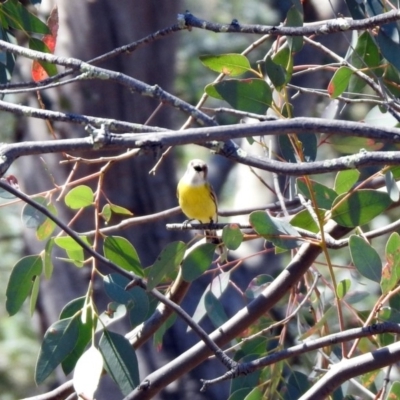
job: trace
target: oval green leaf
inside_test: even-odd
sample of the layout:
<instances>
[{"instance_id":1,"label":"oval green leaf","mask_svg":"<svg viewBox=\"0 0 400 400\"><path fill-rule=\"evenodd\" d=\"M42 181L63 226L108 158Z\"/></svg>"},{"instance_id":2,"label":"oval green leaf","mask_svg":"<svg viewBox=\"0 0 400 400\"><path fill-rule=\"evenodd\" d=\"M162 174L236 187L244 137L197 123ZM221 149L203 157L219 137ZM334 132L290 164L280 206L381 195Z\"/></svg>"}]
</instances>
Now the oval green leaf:
<instances>
[{"instance_id":1,"label":"oval green leaf","mask_svg":"<svg viewBox=\"0 0 400 400\"><path fill-rule=\"evenodd\" d=\"M93 204L94 194L91 188L85 185L81 185L76 187L69 191L65 197L65 203L69 208L74 209L78 209L82 208L87 207Z\"/></svg>"},{"instance_id":2,"label":"oval green leaf","mask_svg":"<svg viewBox=\"0 0 400 400\"><path fill-rule=\"evenodd\" d=\"M227 80L213 84L216 92L235 109L247 112L250 112L258 114L265 114L272 103L272 93L271 89L265 81L261 79L250 79L236 80L233 79Z\"/></svg>"},{"instance_id":3,"label":"oval green leaf","mask_svg":"<svg viewBox=\"0 0 400 400\"><path fill-rule=\"evenodd\" d=\"M303 242L295 238L300 236L296 229L287 222L270 216L265 211L256 211L251 213L249 219L250 223L258 234L274 244L274 245L283 249L293 249L301 245Z\"/></svg>"},{"instance_id":4,"label":"oval green leaf","mask_svg":"<svg viewBox=\"0 0 400 400\"><path fill-rule=\"evenodd\" d=\"M177 270L183 259L187 247L185 243L178 241L177 242L173 242L167 245L158 256L154 264L150 268L149 275L148 273L147 290L149 291L155 288L162 280L165 276L169 276L176 270Z\"/></svg>"},{"instance_id":5,"label":"oval green leaf","mask_svg":"<svg viewBox=\"0 0 400 400\"><path fill-rule=\"evenodd\" d=\"M346 194L339 195L333 203L332 208L332 217L335 222L344 227L354 227L366 224L374 218L382 213L391 203L390 197L385 193L370 189L363 189L355 192L342 202L341 201ZM337 208L335 204L339 204Z\"/></svg>"},{"instance_id":6,"label":"oval green leaf","mask_svg":"<svg viewBox=\"0 0 400 400\"><path fill-rule=\"evenodd\" d=\"M243 235L238 225L234 224L229 224L231 225L226 225L223 229L222 235L222 239L225 246L230 250L236 250L241 244L243 240Z\"/></svg>"},{"instance_id":7,"label":"oval green leaf","mask_svg":"<svg viewBox=\"0 0 400 400\"><path fill-rule=\"evenodd\" d=\"M353 169L354 170L346 170L338 172L335 179L334 189L336 193L340 194L347 193L357 182L361 173L357 170Z\"/></svg>"},{"instance_id":8,"label":"oval green leaf","mask_svg":"<svg viewBox=\"0 0 400 400\"><path fill-rule=\"evenodd\" d=\"M210 290L205 297L205 308L208 316L213 324L215 328L217 328L224 324L228 319L228 317L221 303L213 293Z\"/></svg>"},{"instance_id":9,"label":"oval green leaf","mask_svg":"<svg viewBox=\"0 0 400 400\"><path fill-rule=\"evenodd\" d=\"M216 248L216 245L211 243L203 243L194 248L192 247L189 252L186 256L182 264L182 273L183 279L187 282L192 282L204 273L208 269L212 262Z\"/></svg>"},{"instance_id":10,"label":"oval green leaf","mask_svg":"<svg viewBox=\"0 0 400 400\"><path fill-rule=\"evenodd\" d=\"M238 54L224 54L220 55L204 55L199 57L203 65L214 71L230 76L237 76L252 70L251 66L248 59L244 55Z\"/></svg>"},{"instance_id":11,"label":"oval green leaf","mask_svg":"<svg viewBox=\"0 0 400 400\"><path fill-rule=\"evenodd\" d=\"M331 98L336 98L342 94L346 89L349 83L351 77L353 73L351 69L347 67L343 66L338 69L335 73L330 82L328 86L328 93Z\"/></svg>"},{"instance_id":12,"label":"oval green leaf","mask_svg":"<svg viewBox=\"0 0 400 400\"><path fill-rule=\"evenodd\" d=\"M332 189L318 182L311 180L309 180L311 184L311 189L313 192L318 208L323 209L331 209L332 205L334 201L338 196L336 192ZM303 194L306 198L311 200L311 195L308 187L306 183L304 178L298 178L296 181L298 191Z\"/></svg>"},{"instance_id":13,"label":"oval green leaf","mask_svg":"<svg viewBox=\"0 0 400 400\"><path fill-rule=\"evenodd\" d=\"M22 211L22 220L25 226L30 229L37 229L40 225L44 223L47 218L44 214L32 206L26 203ZM47 206L47 199L43 197L37 197L33 200L37 203L45 207Z\"/></svg>"},{"instance_id":14,"label":"oval green leaf","mask_svg":"<svg viewBox=\"0 0 400 400\"><path fill-rule=\"evenodd\" d=\"M139 257L135 249L131 243L126 239L122 237L111 236L104 239L103 249L105 257L127 271L130 271L143 278L144 274Z\"/></svg>"},{"instance_id":15,"label":"oval green leaf","mask_svg":"<svg viewBox=\"0 0 400 400\"><path fill-rule=\"evenodd\" d=\"M362 238L356 235L352 235L349 240L349 247L352 260L354 265L360 274L365 277L369 279L378 283L381 281L382 271L382 263L378 254L375 249Z\"/></svg>"}]
</instances>

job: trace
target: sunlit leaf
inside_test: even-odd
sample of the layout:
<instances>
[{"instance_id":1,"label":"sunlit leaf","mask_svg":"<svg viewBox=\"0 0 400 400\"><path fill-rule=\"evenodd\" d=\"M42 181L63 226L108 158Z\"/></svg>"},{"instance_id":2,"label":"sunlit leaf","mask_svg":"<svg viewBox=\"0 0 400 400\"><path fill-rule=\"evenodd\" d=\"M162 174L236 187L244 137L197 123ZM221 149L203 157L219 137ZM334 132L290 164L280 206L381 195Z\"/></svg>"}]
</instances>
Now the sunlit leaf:
<instances>
[{"instance_id":1,"label":"sunlit leaf","mask_svg":"<svg viewBox=\"0 0 400 400\"><path fill-rule=\"evenodd\" d=\"M338 69L335 73L330 82L327 91L331 98L336 98L342 94L346 89L348 85L353 72L350 68L343 66Z\"/></svg>"},{"instance_id":2,"label":"sunlit leaf","mask_svg":"<svg viewBox=\"0 0 400 400\"><path fill-rule=\"evenodd\" d=\"M117 265L126 270L134 273L139 276L143 277L144 275L140 260L136 250L130 242L126 239L122 237L114 236L110 236L105 238L103 246L104 256Z\"/></svg>"},{"instance_id":3,"label":"sunlit leaf","mask_svg":"<svg viewBox=\"0 0 400 400\"><path fill-rule=\"evenodd\" d=\"M346 170L338 172L335 179L334 189L338 194L347 193L357 182L361 173L357 170L353 169L351 170Z\"/></svg>"},{"instance_id":4,"label":"sunlit leaf","mask_svg":"<svg viewBox=\"0 0 400 400\"><path fill-rule=\"evenodd\" d=\"M9 0L2 3L0 9L1 16L6 19L9 26L15 29L20 30L24 32L32 32L41 34L45 34L49 33L49 29L46 24L41 21L38 17L28 11L21 3L16 0Z\"/></svg>"},{"instance_id":5,"label":"sunlit leaf","mask_svg":"<svg viewBox=\"0 0 400 400\"><path fill-rule=\"evenodd\" d=\"M80 185L70 190L65 197L65 204L72 209L78 209L86 207L92 205L94 198L94 194L91 188L85 185Z\"/></svg>"},{"instance_id":6,"label":"sunlit leaf","mask_svg":"<svg viewBox=\"0 0 400 400\"><path fill-rule=\"evenodd\" d=\"M151 267L148 275L147 290L150 291L156 287L163 279L166 276L170 275L173 271L177 271L179 266L181 263L185 254L187 247L185 243L178 241L168 244L162 251L158 256L155 262Z\"/></svg>"},{"instance_id":7,"label":"sunlit leaf","mask_svg":"<svg viewBox=\"0 0 400 400\"><path fill-rule=\"evenodd\" d=\"M310 213L310 211L306 209L304 209L295 215L290 221L291 225L314 233L318 233L320 230L320 228L317 222ZM327 211L319 209L318 211L322 220L326 212Z\"/></svg>"},{"instance_id":8,"label":"sunlit leaf","mask_svg":"<svg viewBox=\"0 0 400 400\"><path fill-rule=\"evenodd\" d=\"M332 206L332 219L341 226L350 227L360 226L368 223L374 218L382 213L391 203L389 196L385 193L369 189L363 189L352 193L348 198L344 199L345 194L339 195L334 202Z\"/></svg>"},{"instance_id":9,"label":"sunlit leaf","mask_svg":"<svg viewBox=\"0 0 400 400\"><path fill-rule=\"evenodd\" d=\"M261 79L245 79L239 80L233 79L229 79L207 86L206 93L216 98L215 93L216 91L219 97L225 100L234 108L238 110L260 114L265 114L267 110L272 104L272 91L266 82ZM214 90L208 90L211 85Z\"/></svg>"},{"instance_id":10,"label":"sunlit leaf","mask_svg":"<svg viewBox=\"0 0 400 400\"><path fill-rule=\"evenodd\" d=\"M207 67L214 71L230 76L237 76L249 71L251 71L251 66L248 59L244 55L238 54L224 54L220 55L204 55L199 57L202 63Z\"/></svg>"},{"instance_id":11,"label":"sunlit leaf","mask_svg":"<svg viewBox=\"0 0 400 400\"><path fill-rule=\"evenodd\" d=\"M337 293L339 298L342 299L347 293L350 289L351 285L351 280L349 279L345 279L341 281L340 281L338 285L337 286Z\"/></svg>"},{"instance_id":12,"label":"sunlit leaf","mask_svg":"<svg viewBox=\"0 0 400 400\"><path fill-rule=\"evenodd\" d=\"M99 350L92 345L79 359L76 365L73 378L73 385L77 395L87 399L92 399L99 383L103 368L103 358Z\"/></svg>"}]
</instances>

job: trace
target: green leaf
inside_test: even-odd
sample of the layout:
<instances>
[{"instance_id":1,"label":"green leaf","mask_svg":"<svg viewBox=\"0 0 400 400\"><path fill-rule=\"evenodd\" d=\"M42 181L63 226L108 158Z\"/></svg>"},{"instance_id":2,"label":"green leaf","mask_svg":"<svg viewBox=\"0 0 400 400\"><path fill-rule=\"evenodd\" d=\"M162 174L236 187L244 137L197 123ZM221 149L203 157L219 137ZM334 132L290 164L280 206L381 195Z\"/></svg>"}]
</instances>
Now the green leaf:
<instances>
[{"instance_id":1,"label":"green leaf","mask_svg":"<svg viewBox=\"0 0 400 400\"><path fill-rule=\"evenodd\" d=\"M351 56L351 62L354 67L358 69L363 69L364 73L369 71L365 71L366 68L374 68L378 66L381 59L378 47L368 31L364 31L358 38L356 46ZM350 92L360 93L362 89L366 86L366 82L358 77L355 73L350 77L349 88Z\"/></svg>"},{"instance_id":2,"label":"green leaf","mask_svg":"<svg viewBox=\"0 0 400 400\"><path fill-rule=\"evenodd\" d=\"M81 267L83 266L84 258L84 251L80 244L75 241L72 237L66 236L58 237L54 238L55 244L66 251L70 261L73 262L76 266ZM81 239L90 246L90 244L86 236L80 236L80 240Z\"/></svg>"},{"instance_id":3,"label":"green leaf","mask_svg":"<svg viewBox=\"0 0 400 400\"><path fill-rule=\"evenodd\" d=\"M116 214L132 216L134 215L130 210L121 206L120 206L110 203L109 205L111 209L112 212Z\"/></svg>"},{"instance_id":4,"label":"green leaf","mask_svg":"<svg viewBox=\"0 0 400 400\"><path fill-rule=\"evenodd\" d=\"M65 197L65 203L69 208L74 209L78 209L82 208L87 207L93 204L94 198L94 194L91 188L85 185L81 185L76 187L69 191Z\"/></svg>"},{"instance_id":5,"label":"green leaf","mask_svg":"<svg viewBox=\"0 0 400 400\"><path fill-rule=\"evenodd\" d=\"M46 244L44 252L44 255L42 256L43 262L43 268L46 279L50 279L52 275L54 267L52 261L51 255L54 244L54 239L49 239Z\"/></svg>"},{"instance_id":6,"label":"green leaf","mask_svg":"<svg viewBox=\"0 0 400 400\"><path fill-rule=\"evenodd\" d=\"M42 213L38 210L32 206L26 203L22 211L22 220L25 226L30 229L36 229L45 222L47 217ZM37 197L33 200L37 203L47 208L47 199L43 197Z\"/></svg>"},{"instance_id":7,"label":"green leaf","mask_svg":"<svg viewBox=\"0 0 400 400\"><path fill-rule=\"evenodd\" d=\"M286 19L285 26L292 27L299 27L303 26L303 17L302 8L295 5L288 10ZM302 49L303 45L303 37L288 36L287 38L289 46L291 52L298 52Z\"/></svg>"},{"instance_id":8,"label":"green leaf","mask_svg":"<svg viewBox=\"0 0 400 400\"><path fill-rule=\"evenodd\" d=\"M43 53L52 54L52 53L47 46L43 41L36 38L29 38L29 48L33 50L38 51ZM38 61L39 63L47 73L50 77L55 75L58 73L57 66L54 64L44 61Z\"/></svg>"},{"instance_id":9,"label":"green leaf","mask_svg":"<svg viewBox=\"0 0 400 400\"><path fill-rule=\"evenodd\" d=\"M390 197L391 201L396 202L400 199L400 194L399 189L395 180L392 172L390 170L385 172L385 182L387 191Z\"/></svg>"},{"instance_id":10,"label":"green leaf","mask_svg":"<svg viewBox=\"0 0 400 400\"><path fill-rule=\"evenodd\" d=\"M389 196L385 193L369 189L362 189L364 190L359 190L353 193L346 199L342 201L346 194L339 195L334 202L332 206L332 219L341 226L350 227L360 226L368 223L374 218L382 213L391 203Z\"/></svg>"},{"instance_id":11,"label":"green leaf","mask_svg":"<svg viewBox=\"0 0 400 400\"><path fill-rule=\"evenodd\" d=\"M335 73L330 82L328 86L328 93L331 98L336 98L340 96L346 89L349 83L351 77L353 73L351 69L347 67L343 66L338 69Z\"/></svg>"},{"instance_id":12,"label":"green leaf","mask_svg":"<svg viewBox=\"0 0 400 400\"><path fill-rule=\"evenodd\" d=\"M1 4L0 11L2 18L5 18L9 26L12 28L26 32L32 32L42 34L46 34L50 33L49 29L45 23L44 23L34 15L32 13L28 12L26 8L22 6L22 4L16 0L9 0Z\"/></svg>"},{"instance_id":13,"label":"green leaf","mask_svg":"<svg viewBox=\"0 0 400 400\"><path fill-rule=\"evenodd\" d=\"M399 37L400 33L399 26L397 22L392 22L379 27L378 34L375 38L382 54L384 58L388 61L400 72L400 48Z\"/></svg>"},{"instance_id":14,"label":"green leaf","mask_svg":"<svg viewBox=\"0 0 400 400\"><path fill-rule=\"evenodd\" d=\"M159 350L162 346L163 337L165 333L175 322L177 318L177 316L174 312L158 329L155 333L153 339L154 346Z\"/></svg>"},{"instance_id":15,"label":"green leaf","mask_svg":"<svg viewBox=\"0 0 400 400\"><path fill-rule=\"evenodd\" d=\"M303 242L294 238L300 237L299 233L287 222L270 216L264 211L255 211L250 214L250 223L258 234L274 244L274 245L283 249L293 249L301 245ZM280 236L282 236L289 236L286 238Z\"/></svg>"},{"instance_id":16,"label":"green leaf","mask_svg":"<svg viewBox=\"0 0 400 400\"><path fill-rule=\"evenodd\" d=\"M268 76L275 88L279 89L286 83L286 79L287 75L285 68L279 64L275 63L270 55L268 55L265 60L265 69Z\"/></svg>"},{"instance_id":17,"label":"green leaf","mask_svg":"<svg viewBox=\"0 0 400 400\"><path fill-rule=\"evenodd\" d=\"M115 273L116 274L110 274L105 276L103 281L106 294L110 297L110 299L120 304L124 304L126 306L132 326L137 325L145 320L149 309L149 300L145 291L139 287L134 287L128 290L125 289L129 282L127 278Z\"/></svg>"},{"instance_id":18,"label":"green leaf","mask_svg":"<svg viewBox=\"0 0 400 400\"><path fill-rule=\"evenodd\" d=\"M263 392L262 392L260 388L256 387L243 399L246 400L263 400L264 398Z\"/></svg>"},{"instance_id":19,"label":"green leaf","mask_svg":"<svg viewBox=\"0 0 400 400\"><path fill-rule=\"evenodd\" d=\"M383 268L382 273L382 278L380 283L383 294L387 293L394 288L399 280L400 276L400 237L398 232L392 233L387 242L385 252L386 262Z\"/></svg>"},{"instance_id":20,"label":"green leaf","mask_svg":"<svg viewBox=\"0 0 400 400\"><path fill-rule=\"evenodd\" d=\"M31 256L27 256L19 260L13 267L7 287L6 294L7 299L6 302L6 309L10 316L15 315L19 310L31 291L34 279L42 273L42 258L38 255L33 255Z\"/></svg>"},{"instance_id":21,"label":"green leaf","mask_svg":"<svg viewBox=\"0 0 400 400\"><path fill-rule=\"evenodd\" d=\"M302 395L308 391L310 387L310 383L307 375L301 372L297 371L293 371L290 375L287 382L285 395L283 397L284 400L288 400L299 399Z\"/></svg>"},{"instance_id":22,"label":"green leaf","mask_svg":"<svg viewBox=\"0 0 400 400\"><path fill-rule=\"evenodd\" d=\"M199 57L203 65L214 71L230 76L237 76L252 70L251 66L248 59L244 55L238 54L224 54L220 55L204 55Z\"/></svg>"},{"instance_id":23,"label":"green leaf","mask_svg":"<svg viewBox=\"0 0 400 400\"><path fill-rule=\"evenodd\" d=\"M217 328L224 324L228 319L228 317L225 312L221 303L211 291L208 291L205 297L205 306L207 314L213 324L215 328Z\"/></svg>"},{"instance_id":24,"label":"green leaf","mask_svg":"<svg viewBox=\"0 0 400 400\"><path fill-rule=\"evenodd\" d=\"M243 240L243 235L238 225L234 224L229 224L231 225L226 225L223 229L222 235L222 239L225 246L230 250L236 250L241 244Z\"/></svg>"},{"instance_id":25,"label":"green leaf","mask_svg":"<svg viewBox=\"0 0 400 400\"><path fill-rule=\"evenodd\" d=\"M290 220L290 224L295 227L301 228L314 233L318 233L320 231L320 227L311 215L309 211L306 208L298 213ZM318 211L322 220L323 219L326 212L327 211L323 210L319 209Z\"/></svg>"},{"instance_id":26,"label":"green leaf","mask_svg":"<svg viewBox=\"0 0 400 400\"><path fill-rule=\"evenodd\" d=\"M87 308L87 314L85 323L82 322L82 310L80 310L79 314L76 319L77 319L78 331L78 336L77 340L73 349L62 362L62 366L63 372L67 375L73 371L78 361L84 352L86 347L91 340L93 335L93 331L97 323L97 317L93 313L91 308Z\"/></svg>"},{"instance_id":27,"label":"green leaf","mask_svg":"<svg viewBox=\"0 0 400 400\"><path fill-rule=\"evenodd\" d=\"M99 343L99 348L103 356L106 370L119 387L124 396L127 396L140 383L137 357L134 350L127 339L126 340L123 336L113 332L105 331Z\"/></svg>"},{"instance_id":28,"label":"green leaf","mask_svg":"<svg viewBox=\"0 0 400 400\"><path fill-rule=\"evenodd\" d=\"M382 263L378 254L375 249L362 238L353 234L349 239L349 247L352 260L354 265L360 274L365 277L369 279L378 283L381 281L382 271Z\"/></svg>"},{"instance_id":29,"label":"green leaf","mask_svg":"<svg viewBox=\"0 0 400 400\"><path fill-rule=\"evenodd\" d=\"M107 222L109 222L111 219L112 215L111 208L110 204L105 204L100 214L103 219Z\"/></svg>"},{"instance_id":30,"label":"green leaf","mask_svg":"<svg viewBox=\"0 0 400 400\"><path fill-rule=\"evenodd\" d=\"M30 303L30 314L32 317L36 309L36 306L39 292L40 284L40 276L36 276L33 278L33 282L32 289Z\"/></svg>"},{"instance_id":31,"label":"green leaf","mask_svg":"<svg viewBox=\"0 0 400 400\"><path fill-rule=\"evenodd\" d=\"M351 280L349 279L345 279L341 281L340 281L338 285L337 286L337 294L340 300L341 299L347 294L347 293L350 289L351 285Z\"/></svg>"},{"instance_id":32,"label":"green leaf","mask_svg":"<svg viewBox=\"0 0 400 400\"><path fill-rule=\"evenodd\" d=\"M267 110L272 104L272 93L271 89L265 81L261 79L250 79L236 80L230 79L210 85L214 88L214 91L209 90L210 86L208 85L205 92L211 96L217 92L219 96L216 98L221 98L228 102L232 107L238 110L260 114L265 114Z\"/></svg>"},{"instance_id":33,"label":"green leaf","mask_svg":"<svg viewBox=\"0 0 400 400\"><path fill-rule=\"evenodd\" d=\"M207 293L211 292L215 298L219 299L222 295L228 286L230 281L230 272L223 272L215 277L203 293L198 303L195 311L192 318L198 324L204 317L207 313L206 304L205 306ZM188 331L192 330L188 326Z\"/></svg>"},{"instance_id":34,"label":"green leaf","mask_svg":"<svg viewBox=\"0 0 400 400\"><path fill-rule=\"evenodd\" d=\"M307 162L313 161L316 159L317 149L317 138L315 134L308 134L298 134L297 138L302 144L302 149L304 157ZM298 157L288 136L289 135L278 135L278 141L282 156L285 160L294 163L300 162L299 161Z\"/></svg>"},{"instance_id":35,"label":"green leaf","mask_svg":"<svg viewBox=\"0 0 400 400\"><path fill-rule=\"evenodd\" d=\"M332 205L334 201L338 196L336 192L332 189L324 185L310 179L311 184L313 193L317 203L318 208L323 209L331 209ZM306 198L311 200L311 195L308 186L307 186L304 178L298 178L296 181L298 191L303 194Z\"/></svg>"},{"instance_id":36,"label":"green leaf","mask_svg":"<svg viewBox=\"0 0 400 400\"><path fill-rule=\"evenodd\" d=\"M352 137L341 135L332 135L329 139L330 144L339 152L346 154L352 154L360 152L361 149L364 149L368 151L374 151L382 149L383 143L379 141L374 139L357 137Z\"/></svg>"},{"instance_id":37,"label":"green leaf","mask_svg":"<svg viewBox=\"0 0 400 400\"><path fill-rule=\"evenodd\" d=\"M86 296L84 296L72 300L65 305L62 310L59 317L60 320L65 319L71 318L76 315L74 314L80 313L82 309L85 305L86 300Z\"/></svg>"},{"instance_id":38,"label":"green leaf","mask_svg":"<svg viewBox=\"0 0 400 400\"><path fill-rule=\"evenodd\" d=\"M395 97L400 97L400 74L398 70L392 65L390 64L386 64L385 69L384 76L383 74L385 85Z\"/></svg>"},{"instance_id":39,"label":"green leaf","mask_svg":"<svg viewBox=\"0 0 400 400\"><path fill-rule=\"evenodd\" d=\"M35 381L38 385L42 383L67 356L74 348L78 338L79 332L78 325L79 317L77 318L65 319L57 322L51 325L46 332L42 344L36 366L35 375Z\"/></svg>"},{"instance_id":40,"label":"green leaf","mask_svg":"<svg viewBox=\"0 0 400 400\"><path fill-rule=\"evenodd\" d=\"M42 224L37 228L36 232L36 236L38 240L45 240L51 236L54 230L57 225L54 221L47 217L46 218ZM47 207L48 211L52 213L53 215L57 216L57 210L55 206L51 203L47 205Z\"/></svg>"},{"instance_id":41,"label":"green leaf","mask_svg":"<svg viewBox=\"0 0 400 400\"><path fill-rule=\"evenodd\" d=\"M149 275L148 273L147 291L151 291L153 289L161 282L164 277L169 275L176 270L177 270L182 261L186 251L187 247L185 243L178 241L168 244L162 251L158 256L154 264L150 268Z\"/></svg>"},{"instance_id":42,"label":"green leaf","mask_svg":"<svg viewBox=\"0 0 400 400\"><path fill-rule=\"evenodd\" d=\"M336 193L341 194L346 193L352 189L359 179L360 173L358 170L352 169L354 170L346 170L338 172L335 179L334 189Z\"/></svg>"},{"instance_id":43,"label":"green leaf","mask_svg":"<svg viewBox=\"0 0 400 400\"><path fill-rule=\"evenodd\" d=\"M187 282L192 282L204 273L209 267L211 265L216 248L216 245L211 243L204 243L195 247L190 248L188 253L185 258L182 264L182 273L183 279Z\"/></svg>"},{"instance_id":44,"label":"green leaf","mask_svg":"<svg viewBox=\"0 0 400 400\"><path fill-rule=\"evenodd\" d=\"M132 272L143 278L144 274L142 267L139 257L135 249L130 242L126 239L122 237L115 236L111 236L105 238L103 246L104 256L117 265L126 270Z\"/></svg>"},{"instance_id":45,"label":"green leaf","mask_svg":"<svg viewBox=\"0 0 400 400\"><path fill-rule=\"evenodd\" d=\"M399 381L395 381L391 386L387 394L386 400L387 399L396 399L400 398L400 383Z\"/></svg>"}]
</instances>

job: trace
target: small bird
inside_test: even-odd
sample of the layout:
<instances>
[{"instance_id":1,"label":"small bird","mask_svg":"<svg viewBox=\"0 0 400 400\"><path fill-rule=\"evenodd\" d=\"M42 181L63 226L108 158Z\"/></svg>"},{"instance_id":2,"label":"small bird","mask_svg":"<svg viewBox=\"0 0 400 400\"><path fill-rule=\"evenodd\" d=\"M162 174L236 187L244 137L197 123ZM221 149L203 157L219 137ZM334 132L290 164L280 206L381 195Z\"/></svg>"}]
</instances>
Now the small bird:
<instances>
[{"instance_id":1,"label":"small bird","mask_svg":"<svg viewBox=\"0 0 400 400\"><path fill-rule=\"evenodd\" d=\"M194 159L189 162L185 173L179 182L177 188L177 195L180 207L185 215L191 220L197 220L201 223L216 223L218 219L217 214L217 209L218 209L216 196L212 187L207 180L208 167L206 163L199 159ZM215 235L216 232L206 231L206 235Z\"/></svg>"}]
</instances>

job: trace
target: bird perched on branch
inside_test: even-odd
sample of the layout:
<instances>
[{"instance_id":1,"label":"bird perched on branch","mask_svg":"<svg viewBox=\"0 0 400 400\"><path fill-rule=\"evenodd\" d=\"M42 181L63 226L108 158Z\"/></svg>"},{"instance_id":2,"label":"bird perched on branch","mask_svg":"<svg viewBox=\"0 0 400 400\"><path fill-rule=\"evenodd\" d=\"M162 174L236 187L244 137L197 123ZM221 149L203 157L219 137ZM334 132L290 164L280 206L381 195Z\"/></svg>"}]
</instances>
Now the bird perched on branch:
<instances>
[{"instance_id":1,"label":"bird perched on branch","mask_svg":"<svg viewBox=\"0 0 400 400\"><path fill-rule=\"evenodd\" d=\"M201 223L216 223L218 219L217 212L217 199L214 191L207 179L208 168L206 163L199 159L194 159L189 162L185 173L179 182L177 188L177 195L180 207L185 215L191 220L197 220ZM215 236L215 231L206 231L206 236Z\"/></svg>"}]
</instances>

